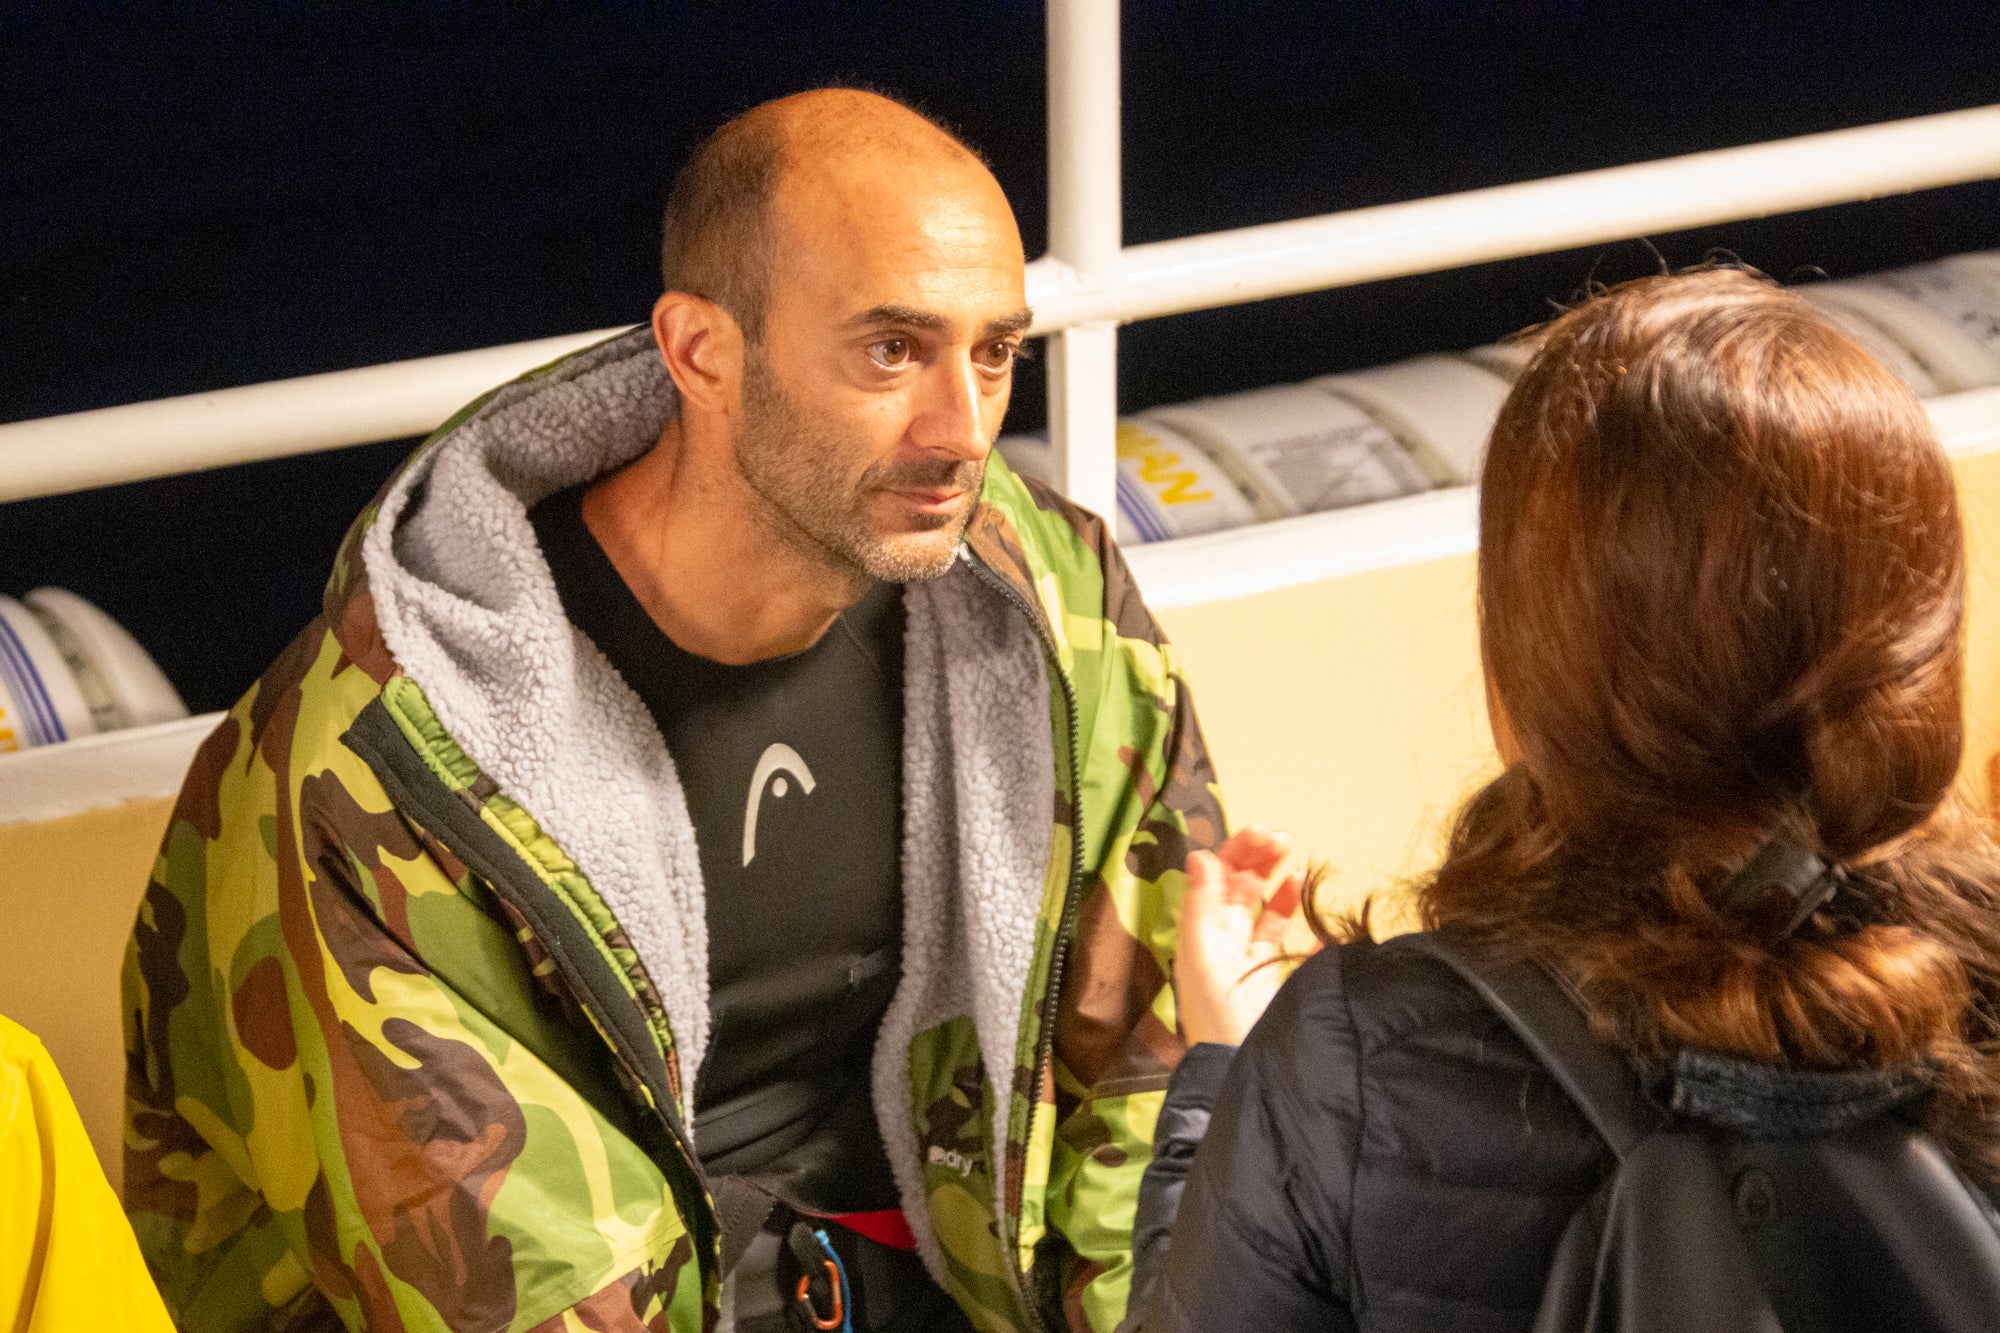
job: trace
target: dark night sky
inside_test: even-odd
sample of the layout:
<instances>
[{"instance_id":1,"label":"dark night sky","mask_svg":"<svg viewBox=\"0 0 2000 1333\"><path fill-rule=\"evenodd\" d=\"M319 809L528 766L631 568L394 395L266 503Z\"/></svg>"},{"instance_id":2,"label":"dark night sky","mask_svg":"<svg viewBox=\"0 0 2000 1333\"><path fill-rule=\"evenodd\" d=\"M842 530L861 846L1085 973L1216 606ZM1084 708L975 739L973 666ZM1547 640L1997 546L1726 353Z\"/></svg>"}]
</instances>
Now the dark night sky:
<instances>
[{"instance_id":1,"label":"dark night sky","mask_svg":"<svg viewBox=\"0 0 2000 1333\"><path fill-rule=\"evenodd\" d=\"M766 97L827 82L862 82L904 95L951 123L988 156L1017 207L1031 255L1045 237L1042 7L1027 3L463 3L325 6L0 4L0 419L15 419L636 321L656 295L657 208L689 145L716 122ZM1134 243L2000 100L2000 7L1989 4L1619 3L1350 3L1125 5L1125 230ZM396 443L0 507L0 592L58 581L99 602L140 635L197 709L226 705L312 612L338 534L408 447ZM1539 318L1587 279L1630 277L1661 262L1646 244L1627 243L1137 324L1121 340L1121 400L1129 409L1473 344ZM1857 273L2000 244L2000 187L1984 184L1650 239L1672 265L1723 249L1781 276ZM1009 428L1038 426L1043 394L1030 372Z\"/></svg>"}]
</instances>

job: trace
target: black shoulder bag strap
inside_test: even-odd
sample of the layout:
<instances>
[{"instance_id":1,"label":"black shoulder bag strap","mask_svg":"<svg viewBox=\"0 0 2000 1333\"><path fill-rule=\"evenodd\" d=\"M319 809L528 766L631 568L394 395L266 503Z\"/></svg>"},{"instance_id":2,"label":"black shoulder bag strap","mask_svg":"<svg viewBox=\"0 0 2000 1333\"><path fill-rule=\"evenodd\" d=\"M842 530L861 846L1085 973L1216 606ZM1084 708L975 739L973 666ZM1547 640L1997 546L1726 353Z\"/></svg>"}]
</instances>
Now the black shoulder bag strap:
<instances>
[{"instance_id":1,"label":"black shoulder bag strap","mask_svg":"<svg viewBox=\"0 0 2000 1333\"><path fill-rule=\"evenodd\" d=\"M1563 986L1542 967L1527 959L1501 963L1482 956L1448 934L1430 932L1413 937L1412 943L1454 970L1510 1028L1557 1081L1621 1161L1633 1147L1660 1127L1666 1117L1642 1095L1637 1073L1629 1061L1590 1032L1584 1012Z\"/></svg>"}]
</instances>

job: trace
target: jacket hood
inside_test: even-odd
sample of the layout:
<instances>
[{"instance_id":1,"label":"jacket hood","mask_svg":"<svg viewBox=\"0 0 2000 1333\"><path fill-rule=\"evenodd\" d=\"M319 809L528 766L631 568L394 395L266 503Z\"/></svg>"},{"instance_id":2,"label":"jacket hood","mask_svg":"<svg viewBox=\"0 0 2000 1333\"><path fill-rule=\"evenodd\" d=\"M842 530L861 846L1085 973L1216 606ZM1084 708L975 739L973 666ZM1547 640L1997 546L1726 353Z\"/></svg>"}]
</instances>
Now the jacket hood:
<instances>
[{"instance_id":1,"label":"jacket hood","mask_svg":"<svg viewBox=\"0 0 2000 1333\"><path fill-rule=\"evenodd\" d=\"M498 786L534 816L606 898L642 960L675 1034L684 1087L691 1085L707 1040L706 934L693 830L664 746L642 704L566 617L527 516L535 502L634 459L657 440L676 403L674 389L643 326L497 389L449 423L390 481L358 537L362 586L349 590L335 627L360 639L369 621L394 670L415 680L458 745Z\"/></svg>"}]
</instances>

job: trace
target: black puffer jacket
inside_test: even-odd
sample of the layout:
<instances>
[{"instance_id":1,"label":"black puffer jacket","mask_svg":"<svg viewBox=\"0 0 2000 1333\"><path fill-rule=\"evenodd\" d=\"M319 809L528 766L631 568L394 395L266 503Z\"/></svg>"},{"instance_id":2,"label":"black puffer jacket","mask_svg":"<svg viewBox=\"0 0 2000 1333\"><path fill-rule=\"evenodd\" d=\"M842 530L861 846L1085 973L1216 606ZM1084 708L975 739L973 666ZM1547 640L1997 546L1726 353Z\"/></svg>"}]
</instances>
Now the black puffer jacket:
<instances>
[{"instance_id":1,"label":"black puffer jacket","mask_svg":"<svg viewBox=\"0 0 2000 1333\"><path fill-rule=\"evenodd\" d=\"M1327 1333L1527 1333L1564 1227L1614 1167L1614 1157L1549 1074L1463 980L1408 939L1327 949L1299 968L1231 1063L1226 1047L1195 1047L1176 1074L1158 1127L1135 1228L1134 1325L1154 1333L1311 1330ZM1918 1073L1810 1074L1685 1055L1655 1091L1678 1114L1752 1134L1837 1128L1892 1111L1923 1092Z\"/></svg>"},{"instance_id":2,"label":"black puffer jacket","mask_svg":"<svg viewBox=\"0 0 2000 1333\"><path fill-rule=\"evenodd\" d=\"M1186 1186L1147 1330L1225 1330L1454 1330L1513 1333L1530 1327L1557 1241L1572 1214L1613 1168L1614 1158L1557 1084L1473 991L1443 964L1394 941L1327 949L1304 964L1282 990L1232 1064ZM1177 1110L1204 1099L1195 1067L1175 1087ZM1156 1253L1143 1252L1139 1285L1159 1271ZM1156 1215L1163 1201L1155 1196L1141 1210Z\"/></svg>"}]
</instances>

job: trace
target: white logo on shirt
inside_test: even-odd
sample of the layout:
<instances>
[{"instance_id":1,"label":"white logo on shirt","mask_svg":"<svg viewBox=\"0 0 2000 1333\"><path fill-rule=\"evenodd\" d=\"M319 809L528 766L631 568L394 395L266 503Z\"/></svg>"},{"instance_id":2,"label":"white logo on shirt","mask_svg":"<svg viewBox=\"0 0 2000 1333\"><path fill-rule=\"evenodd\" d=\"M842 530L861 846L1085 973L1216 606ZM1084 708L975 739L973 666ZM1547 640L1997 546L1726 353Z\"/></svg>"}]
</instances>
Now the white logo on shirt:
<instances>
[{"instance_id":1,"label":"white logo on shirt","mask_svg":"<svg viewBox=\"0 0 2000 1333\"><path fill-rule=\"evenodd\" d=\"M773 795L782 799L790 790L783 774L790 773L797 779L804 793L810 795L815 787L815 781L804 759L793 748L781 743L773 743L764 751L754 771L747 799L743 837L743 864L746 868L753 861L756 850L756 834L760 805L767 783L771 788Z\"/></svg>"}]
</instances>

